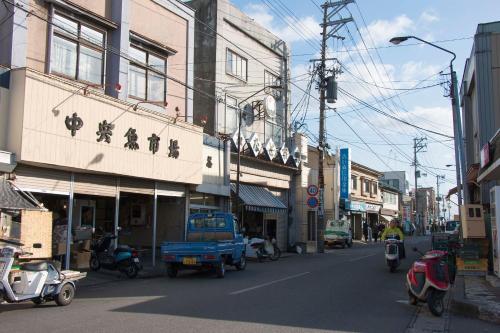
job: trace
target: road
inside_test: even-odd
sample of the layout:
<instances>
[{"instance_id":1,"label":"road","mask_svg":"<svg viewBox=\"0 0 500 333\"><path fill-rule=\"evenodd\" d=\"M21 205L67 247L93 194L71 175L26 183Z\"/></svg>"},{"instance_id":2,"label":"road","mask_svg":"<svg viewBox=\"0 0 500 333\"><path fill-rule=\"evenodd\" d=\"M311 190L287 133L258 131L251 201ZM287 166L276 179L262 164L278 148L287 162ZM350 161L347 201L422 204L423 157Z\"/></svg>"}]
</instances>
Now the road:
<instances>
[{"instance_id":1,"label":"road","mask_svg":"<svg viewBox=\"0 0 500 333\"><path fill-rule=\"evenodd\" d=\"M404 285L404 275L416 255L409 250L415 243L423 249L430 245L428 240L414 239L407 244L408 259L404 261L398 272L391 274L384 265L382 244L355 244L353 248L329 250L326 254L295 256L282 259L276 262L250 263L245 271L228 271L224 279L217 279L208 273L182 272L177 279L159 278L115 281L78 289L75 301L68 307L57 307L51 302L35 308L32 304L0 305L0 332L198 332L352 332L495 332L499 328L480 321L452 316L447 313L443 318L437 319L431 316L425 307L413 307L407 304L407 297Z\"/></svg>"}]
</instances>

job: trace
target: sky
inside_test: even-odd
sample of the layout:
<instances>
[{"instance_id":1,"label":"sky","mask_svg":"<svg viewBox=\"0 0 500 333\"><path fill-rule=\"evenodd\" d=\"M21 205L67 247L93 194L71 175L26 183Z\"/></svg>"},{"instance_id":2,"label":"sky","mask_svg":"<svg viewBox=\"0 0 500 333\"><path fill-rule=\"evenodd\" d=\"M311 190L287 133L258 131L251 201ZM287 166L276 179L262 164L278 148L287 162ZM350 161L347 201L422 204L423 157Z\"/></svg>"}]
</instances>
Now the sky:
<instances>
[{"instance_id":1,"label":"sky","mask_svg":"<svg viewBox=\"0 0 500 333\"><path fill-rule=\"evenodd\" d=\"M337 109L338 114L331 110L327 110L326 130L329 144L334 152L336 147L351 147L352 160L380 171L406 170L410 188L414 187L412 160L413 156L413 138L427 136L427 150L418 154L418 159L423 168L422 173L427 175L418 179L419 186L436 187L436 175L446 176L440 185L440 194L446 193L456 185L455 160L453 141L447 137L422 131L398 122L378 113L367 105L421 127L446 135L453 135L451 102L444 87L450 78L448 74L451 55L427 45L412 45L418 42L412 39L396 47L387 41L394 36L414 35L457 53L457 58L454 63L460 85L465 62L470 54L473 43L473 37L478 24L500 20L500 0L478 0L474 2L462 0L357 0L339 13L342 18L352 16L353 22L348 23L337 33L345 39L329 39L328 44L328 56L339 60L343 72L337 78L340 90L337 102L328 106ZM319 58L321 35L320 23L323 15L320 6L324 0L231 0L234 4L249 16L288 43L291 50L292 115L315 144L318 136L319 112L318 92L312 83L311 97L305 98L312 68L310 59ZM331 62L329 68L340 68ZM457 211L452 203L452 213ZM456 195L451 199L456 202Z\"/></svg>"}]
</instances>

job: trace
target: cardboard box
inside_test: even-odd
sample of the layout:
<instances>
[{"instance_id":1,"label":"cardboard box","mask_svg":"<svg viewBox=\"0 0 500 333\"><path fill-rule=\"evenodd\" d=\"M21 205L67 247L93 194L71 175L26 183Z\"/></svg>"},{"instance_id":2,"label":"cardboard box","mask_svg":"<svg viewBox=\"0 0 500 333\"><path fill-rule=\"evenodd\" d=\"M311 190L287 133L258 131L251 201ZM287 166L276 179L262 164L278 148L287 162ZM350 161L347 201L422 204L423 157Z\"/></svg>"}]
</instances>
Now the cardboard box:
<instances>
[{"instance_id":1,"label":"cardboard box","mask_svg":"<svg viewBox=\"0 0 500 333\"><path fill-rule=\"evenodd\" d=\"M53 255L56 256L61 255L65 255L66 253L66 243L64 242L60 243L56 243L53 248Z\"/></svg>"},{"instance_id":2,"label":"cardboard box","mask_svg":"<svg viewBox=\"0 0 500 333\"><path fill-rule=\"evenodd\" d=\"M91 240L85 240L80 243L80 250L83 251L90 251L91 247Z\"/></svg>"},{"instance_id":3,"label":"cardboard box","mask_svg":"<svg viewBox=\"0 0 500 333\"><path fill-rule=\"evenodd\" d=\"M71 267L77 269L88 269L91 256L91 252L86 251L82 251L80 252L73 252L71 258Z\"/></svg>"}]
</instances>

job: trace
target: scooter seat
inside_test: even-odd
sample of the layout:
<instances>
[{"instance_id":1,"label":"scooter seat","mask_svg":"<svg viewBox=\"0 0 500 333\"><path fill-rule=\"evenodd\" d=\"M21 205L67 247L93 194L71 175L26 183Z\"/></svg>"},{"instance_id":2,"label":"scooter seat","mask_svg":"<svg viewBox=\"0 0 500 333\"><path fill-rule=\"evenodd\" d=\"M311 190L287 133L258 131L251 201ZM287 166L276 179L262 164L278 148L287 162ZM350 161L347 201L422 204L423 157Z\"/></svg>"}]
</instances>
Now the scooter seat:
<instances>
[{"instance_id":1,"label":"scooter seat","mask_svg":"<svg viewBox=\"0 0 500 333\"><path fill-rule=\"evenodd\" d=\"M40 262L30 263L25 263L21 265L20 266L21 270L29 271L33 271L37 272L40 271L44 271L48 270L48 262L44 261Z\"/></svg>"},{"instance_id":2,"label":"scooter seat","mask_svg":"<svg viewBox=\"0 0 500 333\"><path fill-rule=\"evenodd\" d=\"M125 245L121 245L117 247L114 252L116 255L116 253L125 252L130 252L132 250L129 246Z\"/></svg>"}]
</instances>

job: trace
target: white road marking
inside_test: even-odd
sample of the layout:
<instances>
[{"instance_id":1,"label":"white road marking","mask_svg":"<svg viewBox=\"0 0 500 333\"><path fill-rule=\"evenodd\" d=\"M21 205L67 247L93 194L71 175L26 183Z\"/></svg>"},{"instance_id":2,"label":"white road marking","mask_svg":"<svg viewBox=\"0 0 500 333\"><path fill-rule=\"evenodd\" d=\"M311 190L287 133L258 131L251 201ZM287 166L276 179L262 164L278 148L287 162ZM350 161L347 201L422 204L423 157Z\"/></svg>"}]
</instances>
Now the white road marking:
<instances>
[{"instance_id":1,"label":"white road marking","mask_svg":"<svg viewBox=\"0 0 500 333\"><path fill-rule=\"evenodd\" d=\"M377 255L380 255L377 253L373 254L372 254L356 258L349 260L349 262L352 262L364 259L370 257Z\"/></svg>"},{"instance_id":2,"label":"white road marking","mask_svg":"<svg viewBox=\"0 0 500 333\"><path fill-rule=\"evenodd\" d=\"M409 301L407 300L398 300L395 302L408 305L409 303Z\"/></svg>"},{"instance_id":3,"label":"white road marking","mask_svg":"<svg viewBox=\"0 0 500 333\"><path fill-rule=\"evenodd\" d=\"M268 286L274 284L303 276L311 273L309 272L304 272L302 273L286 277L281 279L275 280L265 283L251 287L232 292L228 295L236 295L244 293L250 291Z\"/></svg>"}]
</instances>

